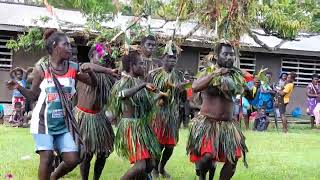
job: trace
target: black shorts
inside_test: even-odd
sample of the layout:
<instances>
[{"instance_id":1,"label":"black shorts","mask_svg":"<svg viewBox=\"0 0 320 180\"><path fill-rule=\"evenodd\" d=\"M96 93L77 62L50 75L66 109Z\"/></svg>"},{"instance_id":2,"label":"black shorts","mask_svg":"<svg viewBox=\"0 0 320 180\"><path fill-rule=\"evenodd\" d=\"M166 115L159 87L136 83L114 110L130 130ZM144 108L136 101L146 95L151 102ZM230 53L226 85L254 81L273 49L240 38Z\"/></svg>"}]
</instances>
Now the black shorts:
<instances>
[{"instance_id":1,"label":"black shorts","mask_svg":"<svg viewBox=\"0 0 320 180\"><path fill-rule=\"evenodd\" d=\"M286 108L288 104L288 103L284 104L279 104L279 111L281 115L285 114L286 112Z\"/></svg>"}]
</instances>

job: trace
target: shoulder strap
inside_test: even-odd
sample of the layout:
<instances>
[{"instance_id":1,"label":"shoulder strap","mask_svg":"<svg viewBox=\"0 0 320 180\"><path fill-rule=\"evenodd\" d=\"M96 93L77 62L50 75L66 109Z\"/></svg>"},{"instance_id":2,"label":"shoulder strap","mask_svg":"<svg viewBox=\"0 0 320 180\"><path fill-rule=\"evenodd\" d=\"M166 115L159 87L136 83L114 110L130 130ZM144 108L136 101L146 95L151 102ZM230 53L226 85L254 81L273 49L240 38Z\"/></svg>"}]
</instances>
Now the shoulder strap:
<instances>
[{"instance_id":1,"label":"shoulder strap","mask_svg":"<svg viewBox=\"0 0 320 180\"><path fill-rule=\"evenodd\" d=\"M317 91L313 84L311 82L311 86L314 91L316 95L318 95Z\"/></svg>"},{"instance_id":2,"label":"shoulder strap","mask_svg":"<svg viewBox=\"0 0 320 180\"><path fill-rule=\"evenodd\" d=\"M83 141L80 135L80 132L78 124L74 116L70 105L66 98L64 92L63 94L63 89L60 83L56 77L51 71L49 67L49 64L47 64L47 67L48 71L52 77L53 80L58 93L61 100L61 104L63 109L65 120L66 125L74 140L78 147L83 144Z\"/></svg>"}]
</instances>

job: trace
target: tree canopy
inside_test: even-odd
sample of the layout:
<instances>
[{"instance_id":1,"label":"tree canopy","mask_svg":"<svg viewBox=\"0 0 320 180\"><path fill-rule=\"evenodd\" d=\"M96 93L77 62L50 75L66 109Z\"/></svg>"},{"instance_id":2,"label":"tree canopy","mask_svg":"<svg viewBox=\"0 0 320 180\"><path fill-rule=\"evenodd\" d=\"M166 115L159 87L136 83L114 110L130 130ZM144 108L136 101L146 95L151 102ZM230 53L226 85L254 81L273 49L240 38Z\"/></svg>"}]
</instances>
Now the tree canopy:
<instances>
[{"instance_id":1,"label":"tree canopy","mask_svg":"<svg viewBox=\"0 0 320 180\"><path fill-rule=\"evenodd\" d=\"M182 21L190 21L198 24L183 39L193 35L201 26L213 35L210 40L217 41L223 39L238 45L240 38L243 34L247 34L253 38L258 44L270 51L280 47L284 42L298 38L299 32L320 33L320 2L317 0L224 0L47 0L43 0L54 7L68 9L75 9L79 10L86 16L91 27L100 32L98 39L105 37L108 41L116 39L126 32L120 29L110 30L104 29L101 23L114 17L119 13L137 17L133 22L129 22L127 29L131 29L135 35L140 36L145 33L150 33L150 25L146 27L139 26L139 20L143 19L158 18L168 21L175 21L177 28ZM284 40L280 44L274 47L269 47L259 39L257 35L270 36L275 36ZM122 38L127 44L131 42L125 38ZM263 30L263 33L255 30L256 29ZM171 38L175 38L175 30Z\"/></svg>"},{"instance_id":2,"label":"tree canopy","mask_svg":"<svg viewBox=\"0 0 320 180\"><path fill-rule=\"evenodd\" d=\"M149 16L153 18L159 18L167 20L172 20L180 22L185 21L190 21L197 22L200 26L212 31L216 31L217 39L224 39L235 42L239 41L241 35L247 33L251 36L255 36L258 32L251 29L261 29L265 32L264 35L273 35L285 40L292 40L296 38L299 32L320 32L320 5L318 0L265 0L261 1L253 0L133 0L129 1L113 0L53 0L48 2L57 7L80 9L91 21L93 16L95 21L101 21L107 16L114 15L119 12L125 15L129 15L146 18Z\"/></svg>"}]
</instances>

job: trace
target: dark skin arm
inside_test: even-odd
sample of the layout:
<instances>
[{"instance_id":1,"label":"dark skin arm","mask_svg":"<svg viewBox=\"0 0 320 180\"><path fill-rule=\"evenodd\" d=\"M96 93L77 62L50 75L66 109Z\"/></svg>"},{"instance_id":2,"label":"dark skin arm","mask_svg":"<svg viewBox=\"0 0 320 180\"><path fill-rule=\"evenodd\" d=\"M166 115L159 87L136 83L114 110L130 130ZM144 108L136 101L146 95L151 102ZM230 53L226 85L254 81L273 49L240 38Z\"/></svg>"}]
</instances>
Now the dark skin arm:
<instances>
[{"instance_id":1,"label":"dark skin arm","mask_svg":"<svg viewBox=\"0 0 320 180\"><path fill-rule=\"evenodd\" d=\"M120 92L121 94L119 95L123 98L129 98L135 95L137 92L146 87L146 85L148 84L144 83L140 85L139 86L128 89L126 89Z\"/></svg>"},{"instance_id":2,"label":"dark skin arm","mask_svg":"<svg viewBox=\"0 0 320 180\"><path fill-rule=\"evenodd\" d=\"M78 72L76 79L88 85L93 86L93 87L97 85L97 79L89 64L88 63L84 63L86 64L81 65L80 70L79 74Z\"/></svg>"},{"instance_id":3,"label":"dark skin arm","mask_svg":"<svg viewBox=\"0 0 320 180\"><path fill-rule=\"evenodd\" d=\"M319 95L311 93L308 91L307 94L308 97L311 98L315 98L319 97Z\"/></svg>"},{"instance_id":4,"label":"dark skin arm","mask_svg":"<svg viewBox=\"0 0 320 180\"><path fill-rule=\"evenodd\" d=\"M213 72L213 73L202 77L194 81L192 85L193 92L198 93L196 92L200 92L207 88L208 88L209 85L211 81L214 76L223 75L229 73L229 70L225 68L219 68L217 69Z\"/></svg>"},{"instance_id":5,"label":"dark skin arm","mask_svg":"<svg viewBox=\"0 0 320 180\"><path fill-rule=\"evenodd\" d=\"M109 74L115 77L119 77L119 74L117 74L117 70L116 70L109 68L108 68L101 66L98 65L93 63L83 63L86 64L91 68L93 72L100 73Z\"/></svg>"},{"instance_id":6,"label":"dark skin arm","mask_svg":"<svg viewBox=\"0 0 320 180\"><path fill-rule=\"evenodd\" d=\"M212 80L212 79L214 76L214 74L209 74L211 75L207 75L198 79L194 81L192 85L192 89L194 93L200 92L207 88L208 88L209 85Z\"/></svg>"},{"instance_id":7,"label":"dark skin arm","mask_svg":"<svg viewBox=\"0 0 320 180\"><path fill-rule=\"evenodd\" d=\"M15 77L15 72L16 68L11 70L10 70L9 74L11 79L14 79Z\"/></svg>"},{"instance_id":8,"label":"dark skin arm","mask_svg":"<svg viewBox=\"0 0 320 180\"><path fill-rule=\"evenodd\" d=\"M33 67L29 67L26 72L26 76L25 79L27 79L30 73L31 74L33 71Z\"/></svg>"},{"instance_id":9,"label":"dark skin arm","mask_svg":"<svg viewBox=\"0 0 320 180\"><path fill-rule=\"evenodd\" d=\"M144 88L145 88L149 91L151 92L155 92L156 91L156 87L152 84L148 83L144 83L140 85L139 86L124 90L120 92L121 94L119 95L123 98L128 98L133 96L138 92ZM166 94L161 92L159 93L160 97L159 98L163 97Z\"/></svg>"},{"instance_id":10,"label":"dark skin arm","mask_svg":"<svg viewBox=\"0 0 320 180\"><path fill-rule=\"evenodd\" d=\"M30 69L26 70L22 68L21 69L23 73L22 79L26 80L28 75L28 70Z\"/></svg>"},{"instance_id":11,"label":"dark skin arm","mask_svg":"<svg viewBox=\"0 0 320 180\"><path fill-rule=\"evenodd\" d=\"M27 89L19 85L16 81L12 80L6 83L7 88L11 90L16 89L21 92L21 94L32 101L36 101L37 100L39 96L41 91L40 89L40 85L44 77L44 75L41 69L41 67L37 66L34 69L34 76L31 89Z\"/></svg>"},{"instance_id":12,"label":"dark skin arm","mask_svg":"<svg viewBox=\"0 0 320 180\"><path fill-rule=\"evenodd\" d=\"M314 90L309 91L309 88L307 88L307 94L306 92L307 97L312 98L316 98L320 96L316 94Z\"/></svg>"}]
</instances>

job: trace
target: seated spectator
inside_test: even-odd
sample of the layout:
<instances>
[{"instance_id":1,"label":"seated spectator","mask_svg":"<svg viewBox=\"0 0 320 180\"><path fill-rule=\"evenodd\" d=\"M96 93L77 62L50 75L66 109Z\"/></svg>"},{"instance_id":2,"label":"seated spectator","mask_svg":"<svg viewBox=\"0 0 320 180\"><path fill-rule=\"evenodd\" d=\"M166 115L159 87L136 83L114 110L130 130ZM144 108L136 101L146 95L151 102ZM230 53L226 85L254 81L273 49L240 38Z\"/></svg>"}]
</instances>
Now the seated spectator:
<instances>
[{"instance_id":1,"label":"seated spectator","mask_svg":"<svg viewBox=\"0 0 320 180\"><path fill-rule=\"evenodd\" d=\"M265 111L265 107L261 107L263 108L260 108L256 117L255 117L253 129L255 132L255 130L260 131L266 131L269 123L268 116L267 116Z\"/></svg>"},{"instance_id":2,"label":"seated spectator","mask_svg":"<svg viewBox=\"0 0 320 180\"><path fill-rule=\"evenodd\" d=\"M14 110L12 115L11 116L9 120L9 124L10 123L12 127L22 127L25 120L22 107L22 103L18 102L16 102L14 106Z\"/></svg>"}]
</instances>

